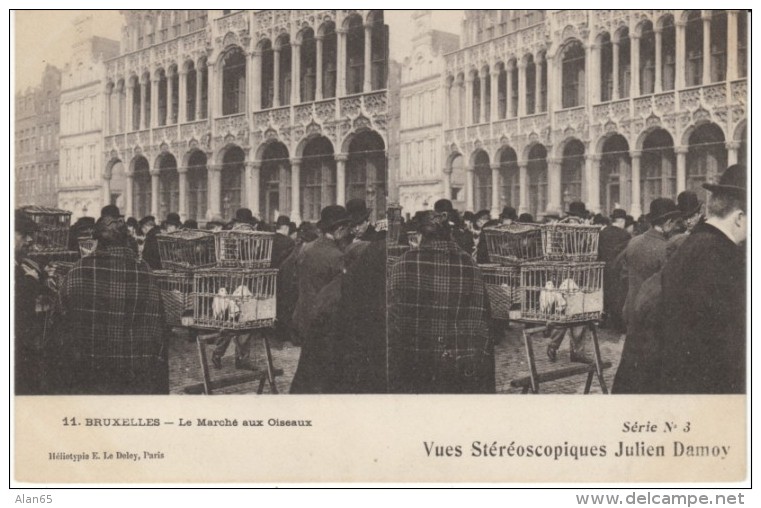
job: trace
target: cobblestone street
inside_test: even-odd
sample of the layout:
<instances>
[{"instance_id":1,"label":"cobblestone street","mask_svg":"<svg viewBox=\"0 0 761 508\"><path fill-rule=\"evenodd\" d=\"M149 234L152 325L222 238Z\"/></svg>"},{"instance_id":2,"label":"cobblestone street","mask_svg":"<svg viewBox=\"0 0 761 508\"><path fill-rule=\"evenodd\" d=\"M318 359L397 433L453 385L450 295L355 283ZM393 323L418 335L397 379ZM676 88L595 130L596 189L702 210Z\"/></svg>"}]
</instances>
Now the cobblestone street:
<instances>
[{"instance_id":1,"label":"cobblestone street","mask_svg":"<svg viewBox=\"0 0 761 508\"><path fill-rule=\"evenodd\" d=\"M505 333L504 339L496 346L496 376L498 393L511 393L520 394L520 389L510 387L510 380L529 375L529 369L522 334L523 324L513 324ZM170 338L170 391L174 394L184 394L186 387L200 384L203 380L198 349L195 341L179 331ZM300 349L288 342L283 344L272 339L272 353L274 366L284 372L276 380L278 391L287 395L298 364ZM598 331L602 360L611 362L612 367L605 370L604 375L607 386L610 390L624 343L619 334L603 329ZM579 364L571 364L569 357L569 338L565 340L559 349L557 363L551 363L546 356L547 339L540 335L533 340L538 373ZM577 375L540 385L540 393L583 394L586 375ZM235 369L234 362L235 345L231 344L222 362L220 370L210 364L212 346L207 346L211 380L240 375L248 372ZM257 378L267 371L263 341L259 339L251 342L251 359L256 370L252 373ZM214 394L248 393L255 394L258 386L258 380L215 390ZM591 393L601 393L599 384L595 378L592 384ZM587 354L591 356L593 352L591 339L587 338ZM269 393L269 387L265 387L264 394Z\"/></svg>"}]
</instances>

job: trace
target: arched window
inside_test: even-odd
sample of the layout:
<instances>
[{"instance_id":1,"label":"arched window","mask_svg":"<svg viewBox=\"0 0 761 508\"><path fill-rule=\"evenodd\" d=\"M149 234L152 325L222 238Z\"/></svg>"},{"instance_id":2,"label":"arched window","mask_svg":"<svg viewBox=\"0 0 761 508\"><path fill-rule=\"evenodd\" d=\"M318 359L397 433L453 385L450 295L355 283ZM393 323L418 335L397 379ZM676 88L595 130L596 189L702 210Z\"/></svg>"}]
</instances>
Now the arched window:
<instances>
[{"instance_id":1,"label":"arched window","mask_svg":"<svg viewBox=\"0 0 761 508\"><path fill-rule=\"evenodd\" d=\"M585 55L583 47L580 42L574 41L568 45L563 53L562 60L562 108L569 108L579 106L584 104Z\"/></svg>"},{"instance_id":2,"label":"arched window","mask_svg":"<svg viewBox=\"0 0 761 508\"><path fill-rule=\"evenodd\" d=\"M472 84L472 118L470 119L470 123L476 124L480 122L481 106L481 80L478 74L475 72Z\"/></svg>"},{"instance_id":3,"label":"arched window","mask_svg":"<svg viewBox=\"0 0 761 508\"><path fill-rule=\"evenodd\" d=\"M292 49L289 36L285 33L275 42L278 49L279 61L279 80L278 84L279 98L279 104L275 104L275 107L289 105L291 100L291 92L292 82L291 69Z\"/></svg>"},{"instance_id":4,"label":"arched window","mask_svg":"<svg viewBox=\"0 0 761 508\"><path fill-rule=\"evenodd\" d=\"M346 83L346 90L347 94L352 94L361 93L363 88L364 72L364 47L365 43L364 32L364 27L360 16L355 15L351 17L348 23L348 32L346 38L346 60L347 64Z\"/></svg>"},{"instance_id":5,"label":"arched window","mask_svg":"<svg viewBox=\"0 0 761 508\"><path fill-rule=\"evenodd\" d=\"M665 91L673 90L675 85L676 63L676 34L673 16L667 16L662 23L662 45L661 49L662 53L661 59L662 65L662 90Z\"/></svg>"},{"instance_id":6,"label":"arched window","mask_svg":"<svg viewBox=\"0 0 761 508\"><path fill-rule=\"evenodd\" d=\"M707 182L716 181L719 175L727 165L727 151L725 147L725 138L722 131L716 124L709 123L696 128L689 138L689 144L686 168L686 188L697 193L704 202L707 192L702 188L702 184Z\"/></svg>"},{"instance_id":7,"label":"arched window","mask_svg":"<svg viewBox=\"0 0 761 508\"><path fill-rule=\"evenodd\" d=\"M520 191L519 170L516 153L513 149L508 147L503 150L500 156L500 169L501 185L500 206L509 205L517 208L516 205L520 204Z\"/></svg>"},{"instance_id":8,"label":"arched window","mask_svg":"<svg viewBox=\"0 0 761 508\"><path fill-rule=\"evenodd\" d=\"M711 39L710 43L711 53L711 82L717 82L726 80L727 56L727 13L723 10L713 10L711 16Z\"/></svg>"},{"instance_id":9,"label":"arched window","mask_svg":"<svg viewBox=\"0 0 761 508\"><path fill-rule=\"evenodd\" d=\"M349 159L347 163L346 184L346 201L355 198L365 199L368 207L374 211L370 218L375 220L385 217L386 199L386 163L385 144L382 138L375 131L365 131L356 135L349 145Z\"/></svg>"},{"instance_id":10,"label":"arched window","mask_svg":"<svg viewBox=\"0 0 761 508\"><path fill-rule=\"evenodd\" d=\"M489 209L491 200L492 188L492 183L491 172L488 154L481 149L476 155L474 159L475 195L474 210Z\"/></svg>"},{"instance_id":11,"label":"arched window","mask_svg":"<svg viewBox=\"0 0 761 508\"><path fill-rule=\"evenodd\" d=\"M653 30L652 22L646 21L642 23L640 43L640 94L654 94L655 76L655 34Z\"/></svg>"},{"instance_id":12,"label":"arched window","mask_svg":"<svg viewBox=\"0 0 761 508\"><path fill-rule=\"evenodd\" d=\"M502 119L506 118L507 110L507 75L504 64L499 63L497 68L498 76L497 96L498 98L498 118Z\"/></svg>"},{"instance_id":13,"label":"arched window","mask_svg":"<svg viewBox=\"0 0 761 508\"><path fill-rule=\"evenodd\" d=\"M618 134L612 136L606 140L603 146L600 164L600 202L603 214L608 215L616 208L623 208L628 210L631 206L629 184L631 162L628 143L624 137Z\"/></svg>"},{"instance_id":14,"label":"arched window","mask_svg":"<svg viewBox=\"0 0 761 508\"><path fill-rule=\"evenodd\" d=\"M290 214L291 206L291 169L288 149L280 142L272 142L267 144L262 156L262 166L260 174L260 208L259 212L264 220L276 221L277 215Z\"/></svg>"},{"instance_id":15,"label":"arched window","mask_svg":"<svg viewBox=\"0 0 761 508\"><path fill-rule=\"evenodd\" d=\"M333 146L327 138L321 136L313 139L305 146L304 152L300 186L301 186L301 207L303 219L313 221L319 219L321 209L336 202L336 165ZM346 183L352 182L350 176Z\"/></svg>"},{"instance_id":16,"label":"arched window","mask_svg":"<svg viewBox=\"0 0 761 508\"><path fill-rule=\"evenodd\" d=\"M274 50L269 40L263 40L260 46L262 52L261 59L261 108L264 109L272 108L274 104Z\"/></svg>"},{"instance_id":17,"label":"arched window","mask_svg":"<svg viewBox=\"0 0 761 508\"><path fill-rule=\"evenodd\" d=\"M236 146L227 149L224 155L221 174L221 201L223 218L231 218L242 205L243 201L243 191L244 161L245 157L242 149Z\"/></svg>"},{"instance_id":18,"label":"arched window","mask_svg":"<svg viewBox=\"0 0 761 508\"><path fill-rule=\"evenodd\" d=\"M302 33L300 51L300 73L301 77L300 92L300 96L301 102L310 102L315 100L316 80L317 80L316 71L316 42L314 37L314 33L311 28L307 28Z\"/></svg>"},{"instance_id":19,"label":"arched window","mask_svg":"<svg viewBox=\"0 0 761 508\"><path fill-rule=\"evenodd\" d=\"M193 62L189 61L187 64L186 85L186 91L185 95L186 101L186 117L187 121L192 121L196 120L196 116L197 84L198 73Z\"/></svg>"},{"instance_id":20,"label":"arched window","mask_svg":"<svg viewBox=\"0 0 761 508\"><path fill-rule=\"evenodd\" d=\"M605 33L600 38L600 52L599 56L600 60L600 101L604 102L612 100L613 96L613 45L609 34Z\"/></svg>"},{"instance_id":21,"label":"arched window","mask_svg":"<svg viewBox=\"0 0 761 508\"><path fill-rule=\"evenodd\" d=\"M674 199L676 195L675 158L673 140L670 134L662 129L657 129L649 134L644 141L641 162L641 187L642 209L647 210L651 201L656 198L663 197Z\"/></svg>"},{"instance_id":22,"label":"arched window","mask_svg":"<svg viewBox=\"0 0 761 508\"><path fill-rule=\"evenodd\" d=\"M141 218L149 215L151 210L151 179L148 162L144 157L140 156L134 160L133 165L134 174L133 177L133 215L138 218Z\"/></svg>"},{"instance_id":23,"label":"arched window","mask_svg":"<svg viewBox=\"0 0 761 508\"><path fill-rule=\"evenodd\" d=\"M206 154L199 150L194 150L188 160L187 187L187 211L188 217L200 221L204 221L207 209L207 183L208 171L206 166L207 162Z\"/></svg>"},{"instance_id":24,"label":"arched window","mask_svg":"<svg viewBox=\"0 0 761 508\"><path fill-rule=\"evenodd\" d=\"M228 115L245 112L246 90L246 59L242 50L236 47L230 50L224 55L222 64L223 68L222 93L223 94L222 109L222 115Z\"/></svg>"},{"instance_id":25,"label":"arched window","mask_svg":"<svg viewBox=\"0 0 761 508\"><path fill-rule=\"evenodd\" d=\"M319 78L322 79L322 86L323 98L334 98L336 93L337 73L337 36L335 30L335 26L331 21L322 26L323 39L322 46L322 76Z\"/></svg>"},{"instance_id":26,"label":"arched window","mask_svg":"<svg viewBox=\"0 0 761 508\"><path fill-rule=\"evenodd\" d=\"M690 11L687 19L686 34L686 55L687 59L686 72L686 87L702 85L703 80L702 72L703 68L703 25L700 11Z\"/></svg>"},{"instance_id":27,"label":"arched window","mask_svg":"<svg viewBox=\"0 0 761 508\"><path fill-rule=\"evenodd\" d=\"M741 9L737 14L737 33L738 37L737 44L738 70L738 77L742 78L747 76L747 45L748 41L747 24L747 11Z\"/></svg>"},{"instance_id":28,"label":"arched window","mask_svg":"<svg viewBox=\"0 0 761 508\"><path fill-rule=\"evenodd\" d=\"M160 189L159 202L159 216L166 217L169 212L177 212L179 209L179 175L177 171L177 165L175 157L168 153L160 157L158 164L160 173L159 178Z\"/></svg>"},{"instance_id":29,"label":"arched window","mask_svg":"<svg viewBox=\"0 0 761 508\"><path fill-rule=\"evenodd\" d=\"M585 151L584 146L579 140L572 140L567 143L563 150L563 157L561 165L561 190L563 203L567 206L572 202L582 200L582 183Z\"/></svg>"},{"instance_id":30,"label":"arched window","mask_svg":"<svg viewBox=\"0 0 761 508\"><path fill-rule=\"evenodd\" d=\"M384 20L383 11L375 11L367 18L371 25L371 80L372 90L378 90L385 89L387 84L387 76L388 36L388 27L385 26Z\"/></svg>"},{"instance_id":31,"label":"arched window","mask_svg":"<svg viewBox=\"0 0 761 508\"><path fill-rule=\"evenodd\" d=\"M529 153L529 158L527 162L528 194L529 201L528 206L528 212L536 217L547 209L548 200L548 186L547 163L546 159L547 153L544 146L537 144L532 147Z\"/></svg>"}]
</instances>

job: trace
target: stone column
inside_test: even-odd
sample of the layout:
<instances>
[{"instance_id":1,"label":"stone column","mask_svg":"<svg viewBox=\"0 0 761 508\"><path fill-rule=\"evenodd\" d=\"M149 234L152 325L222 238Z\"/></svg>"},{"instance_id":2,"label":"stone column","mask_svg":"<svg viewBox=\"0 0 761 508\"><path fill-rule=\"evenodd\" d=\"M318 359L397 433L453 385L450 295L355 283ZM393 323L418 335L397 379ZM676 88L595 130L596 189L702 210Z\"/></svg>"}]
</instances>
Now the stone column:
<instances>
[{"instance_id":1,"label":"stone column","mask_svg":"<svg viewBox=\"0 0 761 508\"><path fill-rule=\"evenodd\" d=\"M104 173L102 181L103 191L102 201L104 206L111 204L110 202L111 194L111 181L112 175L109 173Z\"/></svg>"},{"instance_id":2,"label":"stone column","mask_svg":"<svg viewBox=\"0 0 761 508\"><path fill-rule=\"evenodd\" d=\"M178 187L179 195L178 212L182 221L187 220L187 204L188 200L187 177L188 167L177 167L178 175Z\"/></svg>"},{"instance_id":3,"label":"stone column","mask_svg":"<svg viewBox=\"0 0 761 508\"><path fill-rule=\"evenodd\" d=\"M133 194L134 176L134 172L128 171L126 174L125 197L125 209L124 214L129 217L134 216L133 203Z\"/></svg>"},{"instance_id":4,"label":"stone column","mask_svg":"<svg viewBox=\"0 0 761 508\"><path fill-rule=\"evenodd\" d=\"M442 191L442 196L446 199L451 199L451 175L452 171L451 168L444 168L443 173L443 179L442 184L443 188Z\"/></svg>"},{"instance_id":5,"label":"stone column","mask_svg":"<svg viewBox=\"0 0 761 508\"><path fill-rule=\"evenodd\" d=\"M348 160L348 154L343 153L335 154L336 165L337 169L336 174L336 204L344 206L346 201L345 195L346 191L346 163Z\"/></svg>"},{"instance_id":6,"label":"stone column","mask_svg":"<svg viewBox=\"0 0 761 508\"><path fill-rule=\"evenodd\" d=\"M631 210L631 215L637 220L640 215L642 215L641 198L641 190L640 179L641 171L640 167L642 151L638 150L630 151L632 165L631 166L631 179L632 177L631 186L632 195Z\"/></svg>"},{"instance_id":7,"label":"stone column","mask_svg":"<svg viewBox=\"0 0 761 508\"><path fill-rule=\"evenodd\" d=\"M542 72L543 60L541 54L537 54L535 61L535 104L534 113L540 113L543 109L541 102L541 84Z\"/></svg>"},{"instance_id":8,"label":"stone column","mask_svg":"<svg viewBox=\"0 0 761 508\"><path fill-rule=\"evenodd\" d=\"M319 101L323 99L323 41L324 37L320 35L315 36L316 46L316 77L315 100Z\"/></svg>"},{"instance_id":9,"label":"stone column","mask_svg":"<svg viewBox=\"0 0 761 508\"><path fill-rule=\"evenodd\" d=\"M620 46L619 41L614 41L612 44L612 100L618 100L620 97L619 73L620 57Z\"/></svg>"},{"instance_id":10,"label":"stone column","mask_svg":"<svg viewBox=\"0 0 761 508\"><path fill-rule=\"evenodd\" d=\"M676 156L676 190L678 194L686 189L686 158L688 151L688 147L679 146L675 148Z\"/></svg>"},{"instance_id":11,"label":"stone column","mask_svg":"<svg viewBox=\"0 0 761 508\"><path fill-rule=\"evenodd\" d=\"M519 203L518 210L519 214L528 212L529 208L529 193L528 184L527 161L519 161Z\"/></svg>"},{"instance_id":12,"label":"stone column","mask_svg":"<svg viewBox=\"0 0 761 508\"><path fill-rule=\"evenodd\" d=\"M662 28L657 27L654 29L655 37L655 81L654 92L659 94L662 90Z\"/></svg>"},{"instance_id":13,"label":"stone column","mask_svg":"<svg viewBox=\"0 0 761 508\"><path fill-rule=\"evenodd\" d=\"M511 63L508 62L506 70L506 118L510 118L515 116L515 113L512 109L513 82L512 76L514 69Z\"/></svg>"},{"instance_id":14,"label":"stone column","mask_svg":"<svg viewBox=\"0 0 761 508\"><path fill-rule=\"evenodd\" d=\"M105 97L105 124L103 127L104 135L111 135L114 129L112 129L112 117L111 119L112 111L111 104L112 100L112 96L113 87L107 87Z\"/></svg>"},{"instance_id":15,"label":"stone column","mask_svg":"<svg viewBox=\"0 0 761 508\"><path fill-rule=\"evenodd\" d=\"M151 179L151 214L158 219L159 211L159 204L160 182L159 178L160 174L160 170L154 169L150 171Z\"/></svg>"},{"instance_id":16,"label":"stone column","mask_svg":"<svg viewBox=\"0 0 761 508\"><path fill-rule=\"evenodd\" d=\"M292 55L291 62L291 91L290 104L293 105L301 103L300 92L301 87L300 66L301 56L300 49L300 45L294 41L291 44L291 51Z\"/></svg>"},{"instance_id":17,"label":"stone column","mask_svg":"<svg viewBox=\"0 0 761 508\"><path fill-rule=\"evenodd\" d=\"M202 115L202 88L203 74L202 69L199 65L196 69L196 94L195 109L196 107L195 116L195 121L201 119Z\"/></svg>"},{"instance_id":18,"label":"stone column","mask_svg":"<svg viewBox=\"0 0 761 508\"><path fill-rule=\"evenodd\" d=\"M208 186L207 190L208 194L208 209L212 217L221 217L221 172L222 166L215 164L207 164L208 176ZM223 217L223 221L229 219L228 217Z\"/></svg>"},{"instance_id":19,"label":"stone column","mask_svg":"<svg viewBox=\"0 0 761 508\"><path fill-rule=\"evenodd\" d=\"M364 25L364 76L363 89L364 93L368 93L372 91L371 70L372 31L372 24Z\"/></svg>"},{"instance_id":20,"label":"stone column","mask_svg":"<svg viewBox=\"0 0 761 508\"><path fill-rule=\"evenodd\" d=\"M550 113L554 112L557 108L557 98L560 91L555 89L561 88L555 84L556 76L556 72L554 64L555 60L553 56L549 55L546 55L547 75L547 105L546 110ZM552 122L552 118L550 115L550 122Z\"/></svg>"},{"instance_id":21,"label":"stone column","mask_svg":"<svg viewBox=\"0 0 761 508\"><path fill-rule=\"evenodd\" d=\"M701 17L703 24L703 70L702 84L707 85L712 82L711 75L711 10L703 10ZM729 53L730 47L727 48Z\"/></svg>"},{"instance_id":22,"label":"stone column","mask_svg":"<svg viewBox=\"0 0 761 508\"><path fill-rule=\"evenodd\" d=\"M640 94L640 37L635 34L631 34L630 37L631 59L631 76L630 97L638 97Z\"/></svg>"},{"instance_id":23,"label":"stone column","mask_svg":"<svg viewBox=\"0 0 761 508\"><path fill-rule=\"evenodd\" d=\"M738 43L738 14L737 10L727 10L727 80L731 81L737 78L738 72L738 61L736 48Z\"/></svg>"},{"instance_id":24,"label":"stone column","mask_svg":"<svg viewBox=\"0 0 761 508\"><path fill-rule=\"evenodd\" d=\"M498 73L494 67L493 72L490 72L491 83L490 92L490 121L493 122L497 121L499 119L498 112L498 106L499 102L498 97L499 83L498 85L499 71ZM449 98L447 94L447 103Z\"/></svg>"},{"instance_id":25,"label":"stone column","mask_svg":"<svg viewBox=\"0 0 761 508\"><path fill-rule=\"evenodd\" d=\"M337 50L336 75L336 97L341 97L346 95L346 52L347 30L343 28L336 29L337 37Z\"/></svg>"},{"instance_id":26,"label":"stone column","mask_svg":"<svg viewBox=\"0 0 761 508\"><path fill-rule=\"evenodd\" d=\"M490 212L492 216L497 216L500 212L500 191L501 187L500 170L500 163L492 163L491 166L492 190L491 201L491 208Z\"/></svg>"},{"instance_id":27,"label":"stone column","mask_svg":"<svg viewBox=\"0 0 761 508\"><path fill-rule=\"evenodd\" d=\"M678 90L685 87L685 61L686 39L685 35L686 31L686 23L681 20L675 21L676 31L675 41L676 45L675 56L675 89Z\"/></svg>"},{"instance_id":28,"label":"stone column","mask_svg":"<svg viewBox=\"0 0 761 508\"><path fill-rule=\"evenodd\" d=\"M126 120L124 128L124 132L134 131L133 120L134 84L131 80L127 80L126 97L125 112Z\"/></svg>"},{"instance_id":29,"label":"stone column","mask_svg":"<svg viewBox=\"0 0 761 508\"><path fill-rule=\"evenodd\" d=\"M725 146L727 150L727 162L728 166L738 163L739 159L739 150L741 147L741 142L735 141L726 142Z\"/></svg>"},{"instance_id":30,"label":"stone column","mask_svg":"<svg viewBox=\"0 0 761 508\"><path fill-rule=\"evenodd\" d=\"M185 68L181 68L179 75L179 83L178 87L179 93L178 102L179 100L178 117L178 123L183 123L187 122L188 115L187 114L187 71Z\"/></svg>"},{"instance_id":31,"label":"stone column","mask_svg":"<svg viewBox=\"0 0 761 508\"><path fill-rule=\"evenodd\" d=\"M248 207L253 211L255 215L259 215L260 211L260 177L262 162L263 161L257 160L249 163L250 173L249 179L250 183L250 193L247 195L248 199ZM263 220L269 220L265 217L262 217Z\"/></svg>"},{"instance_id":32,"label":"stone column","mask_svg":"<svg viewBox=\"0 0 761 508\"><path fill-rule=\"evenodd\" d=\"M157 76L154 76L151 82L151 90L150 113L150 122L149 127L155 128L159 126L158 104L159 100L159 84L160 82Z\"/></svg>"},{"instance_id":33,"label":"stone column","mask_svg":"<svg viewBox=\"0 0 761 508\"><path fill-rule=\"evenodd\" d=\"M598 58L597 44L585 44L585 58L586 60L584 77L585 81L584 86L583 106L587 106L589 112L593 103L599 101L600 77L601 73Z\"/></svg>"},{"instance_id":34,"label":"stone column","mask_svg":"<svg viewBox=\"0 0 761 508\"><path fill-rule=\"evenodd\" d=\"M587 200L590 210L595 213L600 213L600 164L601 156L594 154L586 154L585 159L586 166L585 168L587 187Z\"/></svg>"},{"instance_id":35,"label":"stone column","mask_svg":"<svg viewBox=\"0 0 761 508\"><path fill-rule=\"evenodd\" d=\"M280 107L280 48L276 47L273 51L273 107Z\"/></svg>"},{"instance_id":36,"label":"stone column","mask_svg":"<svg viewBox=\"0 0 761 508\"><path fill-rule=\"evenodd\" d=\"M464 125L469 125L474 123L473 114L473 76L467 76L465 80L465 93L466 97L465 104L465 121Z\"/></svg>"},{"instance_id":37,"label":"stone column","mask_svg":"<svg viewBox=\"0 0 761 508\"><path fill-rule=\"evenodd\" d=\"M141 81L140 84L141 88L140 105L140 123L139 127L141 131L148 128L148 125L146 121L148 115L146 113L147 107L146 98L148 87L148 81Z\"/></svg>"},{"instance_id":38,"label":"stone column","mask_svg":"<svg viewBox=\"0 0 761 508\"><path fill-rule=\"evenodd\" d=\"M253 111L257 111L261 110L261 99L262 91L261 93L262 74L261 70L262 54L262 50L254 50L251 54L251 86L252 96L250 102L250 110L245 112L249 114Z\"/></svg>"},{"instance_id":39,"label":"stone column","mask_svg":"<svg viewBox=\"0 0 761 508\"><path fill-rule=\"evenodd\" d=\"M444 112L442 120L442 124L444 129L451 128L452 122L450 117L451 113L451 87L449 82L445 79L443 85L445 97Z\"/></svg>"},{"instance_id":40,"label":"stone column","mask_svg":"<svg viewBox=\"0 0 761 508\"><path fill-rule=\"evenodd\" d=\"M291 158L291 189L292 193L291 197L292 203L291 220L298 224L301 222L300 209L300 167L302 160L301 158Z\"/></svg>"},{"instance_id":41,"label":"stone column","mask_svg":"<svg viewBox=\"0 0 761 508\"><path fill-rule=\"evenodd\" d=\"M466 174L466 211L472 211L474 207L475 195L475 174L474 167L470 166L472 167L467 167Z\"/></svg>"},{"instance_id":42,"label":"stone column","mask_svg":"<svg viewBox=\"0 0 761 508\"><path fill-rule=\"evenodd\" d=\"M252 183L252 163L247 161L244 165L244 187L245 195L242 201L254 214L256 217L258 214L258 208L251 207Z\"/></svg>"},{"instance_id":43,"label":"stone column","mask_svg":"<svg viewBox=\"0 0 761 508\"><path fill-rule=\"evenodd\" d=\"M526 115L526 105L527 101L526 92L526 62L521 60L518 64L518 116L521 117Z\"/></svg>"},{"instance_id":44,"label":"stone column","mask_svg":"<svg viewBox=\"0 0 761 508\"><path fill-rule=\"evenodd\" d=\"M561 160L557 158L547 158L548 168L548 208L559 209L561 208L562 199L561 180Z\"/></svg>"},{"instance_id":45,"label":"stone column","mask_svg":"<svg viewBox=\"0 0 761 508\"><path fill-rule=\"evenodd\" d=\"M216 82L216 69L214 65L207 65L207 114L206 118L210 118L213 119L220 114L221 110L220 104L222 96L221 83Z\"/></svg>"}]
</instances>

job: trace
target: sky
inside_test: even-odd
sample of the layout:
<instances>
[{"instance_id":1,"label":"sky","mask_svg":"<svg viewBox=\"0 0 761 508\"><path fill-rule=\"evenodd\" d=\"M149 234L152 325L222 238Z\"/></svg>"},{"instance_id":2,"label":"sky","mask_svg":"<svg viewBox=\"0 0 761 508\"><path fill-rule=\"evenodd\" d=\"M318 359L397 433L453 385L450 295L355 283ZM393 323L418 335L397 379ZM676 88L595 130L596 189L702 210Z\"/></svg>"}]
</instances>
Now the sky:
<instances>
[{"instance_id":1,"label":"sky","mask_svg":"<svg viewBox=\"0 0 761 508\"><path fill-rule=\"evenodd\" d=\"M40 10L14 11L15 27L16 61L14 90L21 91L39 83L46 64L49 63L61 67L69 60L73 38L73 20L82 13L89 12L94 17L93 30L95 35L120 40L123 17L115 10L81 11L71 10L44 11ZM409 11L389 10L384 15L390 34L390 57L401 62L407 54L412 33L412 19ZM432 19L433 28L458 34L463 11L459 10L434 11Z\"/></svg>"},{"instance_id":2,"label":"sky","mask_svg":"<svg viewBox=\"0 0 761 508\"><path fill-rule=\"evenodd\" d=\"M63 10L50 11L29 10L25 11L14 11L15 45L15 74L14 91L20 91L39 84L46 64L50 63L61 68L69 60L74 37L73 20L82 14L90 12L93 16L93 34L117 40L121 39L122 16L117 10L99 11Z\"/></svg>"}]
</instances>

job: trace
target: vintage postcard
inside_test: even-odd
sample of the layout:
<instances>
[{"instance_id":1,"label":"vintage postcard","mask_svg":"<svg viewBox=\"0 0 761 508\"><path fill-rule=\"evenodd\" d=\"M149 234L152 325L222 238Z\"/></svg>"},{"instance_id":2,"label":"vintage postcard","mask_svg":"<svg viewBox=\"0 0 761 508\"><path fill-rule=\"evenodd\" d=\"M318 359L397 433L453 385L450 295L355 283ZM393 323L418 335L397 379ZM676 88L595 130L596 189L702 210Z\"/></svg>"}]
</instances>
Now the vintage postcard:
<instances>
[{"instance_id":1,"label":"vintage postcard","mask_svg":"<svg viewBox=\"0 0 761 508\"><path fill-rule=\"evenodd\" d=\"M13 168L14 223L12 483L19 486L128 484L459 483L619 485L635 484L748 485L750 475L748 227L750 12L743 10L191 10L13 11Z\"/></svg>"}]
</instances>

